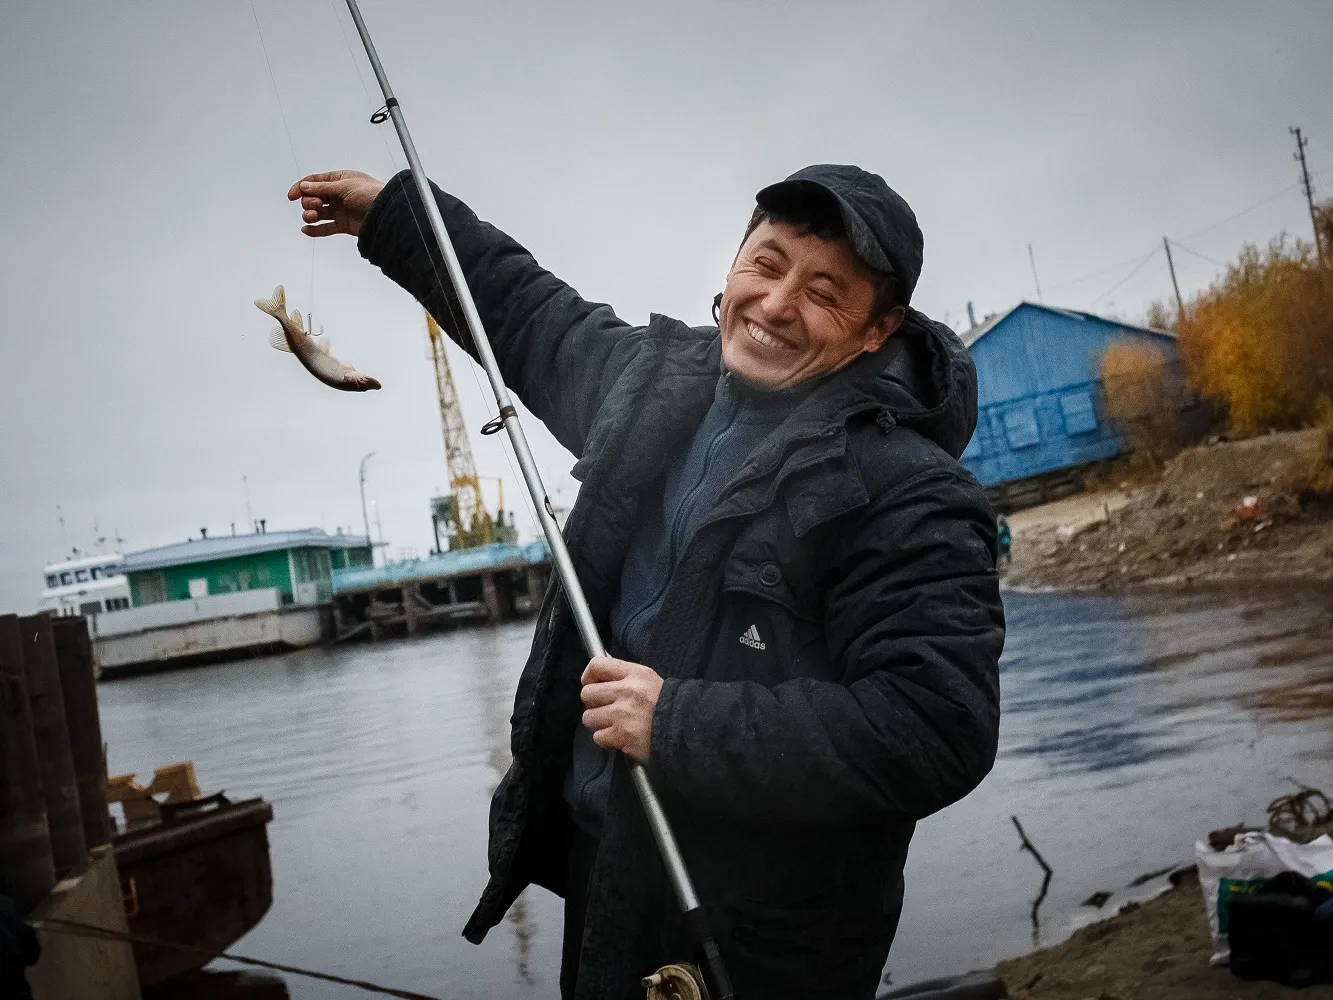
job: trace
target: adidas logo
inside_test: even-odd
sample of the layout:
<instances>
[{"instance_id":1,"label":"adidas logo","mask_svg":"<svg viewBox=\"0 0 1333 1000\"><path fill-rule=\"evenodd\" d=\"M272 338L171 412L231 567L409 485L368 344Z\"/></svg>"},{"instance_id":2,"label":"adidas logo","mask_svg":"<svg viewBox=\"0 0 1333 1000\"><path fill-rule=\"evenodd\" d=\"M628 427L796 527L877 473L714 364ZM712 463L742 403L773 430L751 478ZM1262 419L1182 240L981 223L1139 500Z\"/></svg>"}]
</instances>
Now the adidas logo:
<instances>
[{"instance_id":1,"label":"adidas logo","mask_svg":"<svg viewBox=\"0 0 1333 1000\"><path fill-rule=\"evenodd\" d=\"M756 626L751 625L747 631L740 636L739 641L743 644L759 650L763 650L767 647L758 634Z\"/></svg>"}]
</instances>

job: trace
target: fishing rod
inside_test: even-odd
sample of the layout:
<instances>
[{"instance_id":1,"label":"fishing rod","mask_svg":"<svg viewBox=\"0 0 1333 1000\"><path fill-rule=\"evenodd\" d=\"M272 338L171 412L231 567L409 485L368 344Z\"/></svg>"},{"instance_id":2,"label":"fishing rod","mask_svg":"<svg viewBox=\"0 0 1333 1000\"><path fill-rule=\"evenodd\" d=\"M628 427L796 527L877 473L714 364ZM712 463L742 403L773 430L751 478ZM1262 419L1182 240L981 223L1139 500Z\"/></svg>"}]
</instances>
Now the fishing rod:
<instances>
[{"instance_id":1,"label":"fishing rod","mask_svg":"<svg viewBox=\"0 0 1333 1000\"><path fill-rule=\"evenodd\" d=\"M426 211L428 222L443 259L480 361L486 373L498 407L498 420L509 436L568 603L587 654L591 659L607 655L530 449L450 237L447 232L404 117L355 0L345 0L385 100L385 106L372 120L380 123L386 114L392 121L405 154L412 179ZM730 979L666 815L643 765L627 757L630 774L681 909L685 927L702 953L717 1000L732 1000L734 994Z\"/></svg>"}]
</instances>

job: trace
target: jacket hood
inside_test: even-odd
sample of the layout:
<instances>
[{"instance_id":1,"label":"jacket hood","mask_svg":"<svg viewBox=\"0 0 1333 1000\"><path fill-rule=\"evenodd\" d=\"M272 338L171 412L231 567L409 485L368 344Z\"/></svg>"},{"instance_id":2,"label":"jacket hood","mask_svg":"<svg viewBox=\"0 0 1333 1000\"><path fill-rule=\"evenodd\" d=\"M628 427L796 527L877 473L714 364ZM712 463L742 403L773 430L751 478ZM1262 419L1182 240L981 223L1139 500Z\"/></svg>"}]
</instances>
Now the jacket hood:
<instances>
[{"instance_id":1,"label":"jacket hood","mask_svg":"<svg viewBox=\"0 0 1333 1000\"><path fill-rule=\"evenodd\" d=\"M895 420L931 440L954 458L959 458L975 430L977 419L977 374L970 354L954 330L909 307L903 323L881 349L857 360L847 371L858 388L882 404Z\"/></svg>"}]
</instances>

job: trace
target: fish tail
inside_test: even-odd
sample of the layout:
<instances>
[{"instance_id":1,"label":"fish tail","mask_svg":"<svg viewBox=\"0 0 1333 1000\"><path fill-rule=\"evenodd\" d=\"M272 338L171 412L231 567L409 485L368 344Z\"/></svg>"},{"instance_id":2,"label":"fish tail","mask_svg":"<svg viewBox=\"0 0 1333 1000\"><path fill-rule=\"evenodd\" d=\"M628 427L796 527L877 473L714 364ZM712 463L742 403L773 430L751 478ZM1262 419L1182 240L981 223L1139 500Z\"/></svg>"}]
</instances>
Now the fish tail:
<instances>
[{"instance_id":1,"label":"fish tail","mask_svg":"<svg viewBox=\"0 0 1333 1000\"><path fill-rule=\"evenodd\" d=\"M267 314L281 321L285 318L286 307L284 287L280 284L275 289L271 298L254 300L255 306Z\"/></svg>"}]
</instances>

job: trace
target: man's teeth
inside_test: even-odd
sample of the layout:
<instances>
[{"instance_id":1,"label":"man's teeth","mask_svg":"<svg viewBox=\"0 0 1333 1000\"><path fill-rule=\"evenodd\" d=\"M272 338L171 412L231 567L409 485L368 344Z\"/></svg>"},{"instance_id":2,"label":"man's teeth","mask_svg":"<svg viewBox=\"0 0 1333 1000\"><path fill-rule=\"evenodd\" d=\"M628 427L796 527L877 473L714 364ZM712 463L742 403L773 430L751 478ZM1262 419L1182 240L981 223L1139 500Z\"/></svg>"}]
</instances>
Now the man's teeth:
<instances>
[{"instance_id":1,"label":"man's teeth","mask_svg":"<svg viewBox=\"0 0 1333 1000\"><path fill-rule=\"evenodd\" d=\"M752 323L747 323L746 328L751 338L765 347L782 350L795 350L794 346L772 335Z\"/></svg>"}]
</instances>

